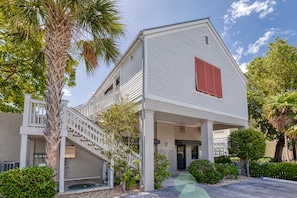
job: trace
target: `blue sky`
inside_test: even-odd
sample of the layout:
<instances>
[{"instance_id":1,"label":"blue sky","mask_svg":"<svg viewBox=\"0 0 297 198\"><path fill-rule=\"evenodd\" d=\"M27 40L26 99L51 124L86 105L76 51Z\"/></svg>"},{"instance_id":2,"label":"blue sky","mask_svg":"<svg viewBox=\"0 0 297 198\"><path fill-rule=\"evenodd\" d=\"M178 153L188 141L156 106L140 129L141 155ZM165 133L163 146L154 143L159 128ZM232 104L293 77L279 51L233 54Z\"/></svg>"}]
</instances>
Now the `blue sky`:
<instances>
[{"instance_id":1,"label":"blue sky","mask_svg":"<svg viewBox=\"0 0 297 198\"><path fill-rule=\"evenodd\" d=\"M267 44L274 41L276 37L286 38L288 43L297 47L297 25L296 16L297 0L238 0L234 1L228 0L135 0L119 0L118 6L123 18L123 22L126 26L126 34L119 42L121 51L123 54L140 30L155 27L209 17L213 25L242 70L245 71L245 65L258 56L264 56L267 51ZM82 63L77 69L77 86L73 88L64 87L64 99L69 100L69 105L74 107L88 101L92 94L100 85L107 76L113 67L113 65L108 66L101 64L96 71L94 75L86 75L84 65Z\"/></svg>"}]
</instances>

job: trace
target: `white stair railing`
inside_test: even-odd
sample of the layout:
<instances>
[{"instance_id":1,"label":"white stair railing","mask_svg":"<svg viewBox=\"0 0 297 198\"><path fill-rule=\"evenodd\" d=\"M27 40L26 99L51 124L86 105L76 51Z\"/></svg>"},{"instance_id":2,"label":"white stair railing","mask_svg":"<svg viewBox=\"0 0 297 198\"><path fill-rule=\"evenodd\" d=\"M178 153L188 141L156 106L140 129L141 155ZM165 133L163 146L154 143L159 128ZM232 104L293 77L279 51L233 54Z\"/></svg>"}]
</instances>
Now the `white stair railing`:
<instances>
[{"instance_id":1,"label":"white stair railing","mask_svg":"<svg viewBox=\"0 0 297 198\"><path fill-rule=\"evenodd\" d=\"M95 148L102 149L106 151L110 150L109 149L108 145L104 143L104 137L109 134L107 134L97 125L95 124L87 118L74 109L68 108L67 111L67 119L68 117L67 125L68 129L73 130L76 134L81 135L81 137L88 141L89 144L95 146ZM138 159L140 159L140 155L134 152L132 152L128 154L127 159L129 166L136 168L137 168L135 164L133 162Z\"/></svg>"},{"instance_id":2,"label":"white stair railing","mask_svg":"<svg viewBox=\"0 0 297 198\"><path fill-rule=\"evenodd\" d=\"M116 92L107 95L103 97L98 98L94 97L88 102L82 105L75 108L78 111L85 116L89 118L95 119L97 115L101 113L108 108L114 104L118 103L120 99L120 91L114 91Z\"/></svg>"},{"instance_id":3,"label":"white stair railing","mask_svg":"<svg viewBox=\"0 0 297 198\"><path fill-rule=\"evenodd\" d=\"M71 131L79 135L89 143L91 150L91 145L98 149L105 151L109 151L108 145L104 143L104 137L108 134L103 131L98 125L93 122L76 110L68 107L67 112L62 115L67 117L67 123L62 123L67 125L68 131ZM30 98L29 103L24 105L29 105L28 126L31 127L36 127L41 128L45 126L46 120L46 116L45 101L42 101ZM135 164L133 164L134 161L140 158L139 154L133 152L127 155L127 159L129 166L137 168Z\"/></svg>"}]
</instances>

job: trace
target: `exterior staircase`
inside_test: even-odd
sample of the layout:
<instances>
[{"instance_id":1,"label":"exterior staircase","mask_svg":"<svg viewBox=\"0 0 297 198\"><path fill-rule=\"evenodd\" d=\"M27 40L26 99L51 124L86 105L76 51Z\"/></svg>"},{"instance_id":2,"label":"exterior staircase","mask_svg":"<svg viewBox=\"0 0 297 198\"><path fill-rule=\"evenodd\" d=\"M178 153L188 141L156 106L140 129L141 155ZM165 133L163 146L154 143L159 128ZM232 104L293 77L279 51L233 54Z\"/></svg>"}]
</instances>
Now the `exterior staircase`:
<instances>
[{"instance_id":1,"label":"exterior staircase","mask_svg":"<svg viewBox=\"0 0 297 198\"><path fill-rule=\"evenodd\" d=\"M67 138L71 141L79 145L85 149L89 152L101 159L108 162L110 161L104 153L104 151L108 151L110 149L107 144L104 143L104 137L108 135L107 133L91 120L80 113L80 112L73 108L67 107L67 102L64 102L63 113L63 119L62 128L67 128ZM41 133L39 134L43 134L45 123L45 101L36 100L31 98L27 96L27 103L29 103L29 107L28 112L29 112L28 119L28 127L32 128L39 129ZM133 162L138 159L141 159L138 153L133 152L129 154L126 159L129 165L134 168L137 168ZM26 100L25 103L26 106Z\"/></svg>"}]
</instances>

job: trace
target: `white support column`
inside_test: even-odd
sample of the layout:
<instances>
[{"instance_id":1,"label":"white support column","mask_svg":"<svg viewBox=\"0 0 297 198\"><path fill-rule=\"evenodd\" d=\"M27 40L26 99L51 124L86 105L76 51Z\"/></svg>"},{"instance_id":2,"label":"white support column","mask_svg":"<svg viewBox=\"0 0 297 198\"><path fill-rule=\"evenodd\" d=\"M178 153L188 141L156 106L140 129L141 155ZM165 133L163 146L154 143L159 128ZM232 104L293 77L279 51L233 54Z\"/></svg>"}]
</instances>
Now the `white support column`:
<instances>
[{"instance_id":1,"label":"white support column","mask_svg":"<svg viewBox=\"0 0 297 198\"><path fill-rule=\"evenodd\" d=\"M21 135L21 140L20 155L20 168L25 168L27 164L26 165L27 157L27 153L28 139L28 135L24 134Z\"/></svg>"},{"instance_id":2,"label":"white support column","mask_svg":"<svg viewBox=\"0 0 297 198\"><path fill-rule=\"evenodd\" d=\"M28 148L27 150L28 144L28 135L22 134L21 135L21 139L20 156L20 168L22 168L26 167L27 163L27 156ZM30 106L31 94L24 94L25 98L24 99L24 107L23 120L21 128L23 127L27 127L29 126L30 110ZM22 133L21 129L20 128L20 133Z\"/></svg>"},{"instance_id":3,"label":"white support column","mask_svg":"<svg viewBox=\"0 0 297 198\"><path fill-rule=\"evenodd\" d=\"M143 133L144 137L144 143L143 160L143 164L144 172L143 170L144 176L144 191L150 191L154 190L154 111L151 111L145 110Z\"/></svg>"},{"instance_id":4,"label":"white support column","mask_svg":"<svg viewBox=\"0 0 297 198\"><path fill-rule=\"evenodd\" d=\"M111 160L108 174L108 184L110 188L114 188L114 170L113 172L114 161L112 158Z\"/></svg>"},{"instance_id":5,"label":"white support column","mask_svg":"<svg viewBox=\"0 0 297 198\"><path fill-rule=\"evenodd\" d=\"M108 178L105 178L109 176L106 175L107 167L106 161L103 161L102 174L102 181L104 181Z\"/></svg>"},{"instance_id":6,"label":"white support column","mask_svg":"<svg viewBox=\"0 0 297 198\"><path fill-rule=\"evenodd\" d=\"M62 123L62 127L60 135L61 136L60 147L60 151L59 168L59 192L64 192L65 173L65 151L67 132L67 106L68 102L67 100L63 100L63 112Z\"/></svg>"},{"instance_id":7,"label":"white support column","mask_svg":"<svg viewBox=\"0 0 297 198\"><path fill-rule=\"evenodd\" d=\"M60 168L59 173L59 193L64 192L65 173L65 151L66 137L64 136L61 137L60 148L60 157L59 170Z\"/></svg>"},{"instance_id":8,"label":"white support column","mask_svg":"<svg viewBox=\"0 0 297 198\"><path fill-rule=\"evenodd\" d=\"M117 78L115 76L113 79L113 91L111 92L115 92L116 90L116 82Z\"/></svg>"},{"instance_id":9,"label":"white support column","mask_svg":"<svg viewBox=\"0 0 297 198\"><path fill-rule=\"evenodd\" d=\"M92 116L92 120L95 120L96 116L96 101L95 96L92 100L92 111L93 109L92 113L93 115Z\"/></svg>"},{"instance_id":10,"label":"white support column","mask_svg":"<svg viewBox=\"0 0 297 198\"><path fill-rule=\"evenodd\" d=\"M212 161L210 162L214 162L213 144L213 121L207 120L205 120L201 122L201 137L202 143L201 141L202 147L202 159L206 159Z\"/></svg>"}]
</instances>

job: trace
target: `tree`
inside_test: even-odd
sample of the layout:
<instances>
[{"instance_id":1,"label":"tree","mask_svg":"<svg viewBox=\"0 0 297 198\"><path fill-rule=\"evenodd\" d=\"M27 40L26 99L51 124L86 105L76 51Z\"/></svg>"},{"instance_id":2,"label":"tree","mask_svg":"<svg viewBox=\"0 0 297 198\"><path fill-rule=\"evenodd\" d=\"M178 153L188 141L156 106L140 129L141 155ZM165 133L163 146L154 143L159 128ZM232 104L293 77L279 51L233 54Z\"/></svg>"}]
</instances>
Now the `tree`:
<instances>
[{"instance_id":1,"label":"tree","mask_svg":"<svg viewBox=\"0 0 297 198\"><path fill-rule=\"evenodd\" d=\"M266 144L264 135L262 133L252 129L244 129L246 130L241 130L235 131L230 134L229 145L229 154L233 156L239 157L239 158L244 160L245 162L247 172L247 176L250 177L250 174L249 169L251 161L256 160L264 156L265 152Z\"/></svg>"},{"instance_id":2,"label":"tree","mask_svg":"<svg viewBox=\"0 0 297 198\"><path fill-rule=\"evenodd\" d=\"M36 35L32 38L20 41L18 39L18 33L15 32L13 24L4 16L0 12L0 25L1 29L0 34L0 112L21 113L23 109L24 99L23 93L30 93L35 99L44 99L45 95L45 84L46 78L45 67L46 67L43 50L45 44L42 35ZM66 84L69 86L75 86L75 71L74 67L78 64L75 60L69 59L66 70Z\"/></svg>"},{"instance_id":3,"label":"tree","mask_svg":"<svg viewBox=\"0 0 297 198\"><path fill-rule=\"evenodd\" d=\"M282 152L284 145L284 137L283 133L277 130L270 124L265 116L263 116L263 111L264 99L267 97L291 90L295 90L297 87L297 75L295 75L297 71L297 48L288 44L286 40L278 38L276 40L269 44L269 49L264 58L260 57L255 58L248 66L246 76L249 82L247 86L247 91L249 115L250 119L255 121L255 127L260 129L266 136L268 140L277 140L277 142L274 159L276 161L280 161L282 157Z\"/></svg>"},{"instance_id":4,"label":"tree","mask_svg":"<svg viewBox=\"0 0 297 198\"><path fill-rule=\"evenodd\" d=\"M266 101L263 108L263 113L266 118L267 118L269 123L276 129L283 133L285 142L286 154L286 161L289 161L288 150L288 146L287 135L289 135L294 138L297 134L296 130L297 118L297 92L293 92L289 93L284 93L269 97Z\"/></svg>"},{"instance_id":5,"label":"tree","mask_svg":"<svg viewBox=\"0 0 297 198\"><path fill-rule=\"evenodd\" d=\"M98 56L108 63L115 61L119 53L116 43L116 39L123 34L123 26L120 22L119 13L113 1L104 0L92 1L68 0L60 0L62 1L50 0L39 1L33 0L4 0L0 2L0 13L7 17L11 23L15 26L15 31L18 33L20 40L27 40L37 35L43 35L45 46L43 50L46 62L46 118L47 120L45 128L44 136L46 140L46 164L54 169L56 174L57 162L57 154L60 141L60 137L62 109L62 90L65 80L65 70L70 56L69 54L71 48L81 52L86 64L87 71L92 72L98 65Z\"/></svg>"},{"instance_id":6,"label":"tree","mask_svg":"<svg viewBox=\"0 0 297 198\"><path fill-rule=\"evenodd\" d=\"M135 102L129 102L121 98L120 103L114 105L106 111L102 113L102 117L99 124L105 131L107 135L104 137L104 141L108 146L109 150L104 152L109 159L114 161L114 164L112 168L116 171L117 176L121 181L123 185L123 190L126 190L126 183L134 183L135 181L132 182L128 180L133 180L132 176L136 176L138 174L137 178L139 181L139 174L129 168L127 155L133 151L138 152L139 134L139 118L137 113L135 113Z\"/></svg>"}]
</instances>

